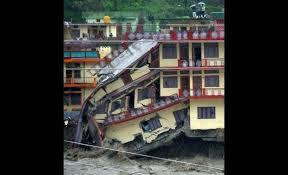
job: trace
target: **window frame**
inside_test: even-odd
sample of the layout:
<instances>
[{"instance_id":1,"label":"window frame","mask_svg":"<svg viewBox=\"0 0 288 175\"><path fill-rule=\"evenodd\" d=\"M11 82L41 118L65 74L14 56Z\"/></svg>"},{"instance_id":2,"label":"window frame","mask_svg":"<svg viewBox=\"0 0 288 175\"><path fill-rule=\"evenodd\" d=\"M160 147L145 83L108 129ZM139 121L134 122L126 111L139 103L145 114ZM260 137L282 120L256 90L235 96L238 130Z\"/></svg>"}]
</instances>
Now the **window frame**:
<instances>
[{"instance_id":1,"label":"window frame","mask_svg":"<svg viewBox=\"0 0 288 175\"><path fill-rule=\"evenodd\" d=\"M214 106L208 106L204 107L197 107L197 119L216 119L216 107ZM203 115L205 115L206 114L205 118Z\"/></svg>"},{"instance_id":2,"label":"window frame","mask_svg":"<svg viewBox=\"0 0 288 175\"><path fill-rule=\"evenodd\" d=\"M219 43L204 43L204 58L219 58ZM209 53L209 49L214 49L214 48L210 46L213 44L217 45L216 46L216 52L215 56L213 55L212 57Z\"/></svg>"},{"instance_id":3,"label":"window frame","mask_svg":"<svg viewBox=\"0 0 288 175\"><path fill-rule=\"evenodd\" d=\"M204 86L207 87L219 87L220 85L220 76L218 75L208 75L210 76L205 76L204 79ZM209 78L214 78L217 77L218 81L217 79L217 83L216 86L210 85L211 84L207 85L208 80L206 79Z\"/></svg>"},{"instance_id":4,"label":"window frame","mask_svg":"<svg viewBox=\"0 0 288 175\"><path fill-rule=\"evenodd\" d=\"M156 117L150 118L149 120L145 120L140 122L140 127L144 133L151 132L152 132L162 127L162 125L160 121L160 119L157 115ZM144 128L148 126L150 128ZM144 125L142 124L147 123Z\"/></svg>"},{"instance_id":5,"label":"window frame","mask_svg":"<svg viewBox=\"0 0 288 175\"><path fill-rule=\"evenodd\" d=\"M163 88L174 88L178 88L178 76L168 76L166 77L167 76L163 77ZM175 86L171 87L170 86L168 87L167 83L164 83L168 81L167 79L171 79L172 77L173 79L176 78L176 82L175 80L176 84L176 86L174 87Z\"/></svg>"},{"instance_id":6,"label":"window frame","mask_svg":"<svg viewBox=\"0 0 288 175\"><path fill-rule=\"evenodd\" d=\"M170 44L163 44L162 47L162 59L177 59L177 44L175 43L176 44L172 43L168 43ZM175 46L175 58L174 56L174 52L172 56L173 57L165 57L167 56L167 52L165 52L167 48L169 51L171 50L169 49L174 50L174 48L172 49L168 47L170 46L171 48L173 46L174 47L174 44ZM171 52L172 54L172 51Z\"/></svg>"}]
</instances>

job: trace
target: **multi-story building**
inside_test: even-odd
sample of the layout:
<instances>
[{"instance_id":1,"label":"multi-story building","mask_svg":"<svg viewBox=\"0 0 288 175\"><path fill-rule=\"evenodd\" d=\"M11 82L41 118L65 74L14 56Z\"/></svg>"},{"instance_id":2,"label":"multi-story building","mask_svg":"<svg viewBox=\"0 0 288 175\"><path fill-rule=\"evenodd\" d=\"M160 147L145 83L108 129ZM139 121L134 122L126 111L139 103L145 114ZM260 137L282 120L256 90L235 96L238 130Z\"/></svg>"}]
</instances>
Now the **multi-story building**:
<instances>
[{"instance_id":1,"label":"multi-story building","mask_svg":"<svg viewBox=\"0 0 288 175\"><path fill-rule=\"evenodd\" d=\"M217 141L223 141L224 117L224 25L209 21L205 24L195 23L171 23L164 29L157 33L141 33L141 37L130 37L138 33L129 34L131 43L128 47L113 56L110 61L94 74L98 76L96 81L94 87L88 90L91 94L82 96L87 97L83 104L76 132L76 141L80 141L100 145L105 144L110 146L118 143L128 150L142 152L152 149L169 141L182 133L189 137L197 137ZM87 124L84 129L80 127L81 123Z\"/></svg>"}]
</instances>

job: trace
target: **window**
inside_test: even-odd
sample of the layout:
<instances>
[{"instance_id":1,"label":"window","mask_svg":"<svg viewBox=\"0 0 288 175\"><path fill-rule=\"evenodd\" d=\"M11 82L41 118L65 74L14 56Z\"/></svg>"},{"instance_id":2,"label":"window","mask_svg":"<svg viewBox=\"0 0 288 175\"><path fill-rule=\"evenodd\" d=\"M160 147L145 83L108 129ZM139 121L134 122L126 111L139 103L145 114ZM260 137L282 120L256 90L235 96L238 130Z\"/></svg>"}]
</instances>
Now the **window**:
<instances>
[{"instance_id":1,"label":"window","mask_svg":"<svg viewBox=\"0 0 288 175\"><path fill-rule=\"evenodd\" d=\"M81 78L81 70L73 70L73 77L72 74L72 70L66 70L66 77L69 78L73 78L71 77L76 78ZM80 68L80 63L70 63L66 64L66 67L69 68Z\"/></svg>"},{"instance_id":2,"label":"window","mask_svg":"<svg viewBox=\"0 0 288 175\"><path fill-rule=\"evenodd\" d=\"M67 106L72 105L81 105L81 93L67 93L69 94L64 94L64 105L69 105Z\"/></svg>"},{"instance_id":3,"label":"window","mask_svg":"<svg viewBox=\"0 0 288 175\"><path fill-rule=\"evenodd\" d=\"M122 98L112 102L111 108L111 112L112 112L120 108L121 108L125 107L125 103L126 97L124 97Z\"/></svg>"},{"instance_id":4,"label":"window","mask_svg":"<svg viewBox=\"0 0 288 175\"><path fill-rule=\"evenodd\" d=\"M67 91L73 91L75 94L76 91L80 91L81 94L81 88L69 87L71 88L64 88L64 92Z\"/></svg>"},{"instance_id":5,"label":"window","mask_svg":"<svg viewBox=\"0 0 288 175\"><path fill-rule=\"evenodd\" d=\"M138 89L138 102L145 99L149 98L149 88L145 87L147 88L142 89Z\"/></svg>"},{"instance_id":6,"label":"window","mask_svg":"<svg viewBox=\"0 0 288 175\"><path fill-rule=\"evenodd\" d=\"M81 74L80 70L74 70L74 78L81 78Z\"/></svg>"},{"instance_id":7,"label":"window","mask_svg":"<svg viewBox=\"0 0 288 175\"><path fill-rule=\"evenodd\" d=\"M167 72L163 72L163 75L177 75L177 71L165 71Z\"/></svg>"},{"instance_id":8,"label":"window","mask_svg":"<svg viewBox=\"0 0 288 175\"><path fill-rule=\"evenodd\" d=\"M219 76L205 76L205 87L219 87Z\"/></svg>"},{"instance_id":9,"label":"window","mask_svg":"<svg viewBox=\"0 0 288 175\"><path fill-rule=\"evenodd\" d=\"M123 107L124 106L121 99L117 100L112 103L111 109L111 113L112 112L118 109Z\"/></svg>"},{"instance_id":10,"label":"window","mask_svg":"<svg viewBox=\"0 0 288 175\"><path fill-rule=\"evenodd\" d=\"M163 44L163 59L176 59L177 57L177 53L176 44Z\"/></svg>"},{"instance_id":11,"label":"window","mask_svg":"<svg viewBox=\"0 0 288 175\"><path fill-rule=\"evenodd\" d=\"M196 70L198 71L193 71L193 74L201 74L201 70Z\"/></svg>"},{"instance_id":12,"label":"window","mask_svg":"<svg viewBox=\"0 0 288 175\"><path fill-rule=\"evenodd\" d=\"M175 120L176 120L176 125L180 127L184 125L184 121L187 119L188 115L188 109L186 108L181 110L175 111L173 112Z\"/></svg>"},{"instance_id":13,"label":"window","mask_svg":"<svg viewBox=\"0 0 288 175\"><path fill-rule=\"evenodd\" d=\"M185 71L180 71L180 74L187 75L189 75L189 71L187 70Z\"/></svg>"},{"instance_id":14,"label":"window","mask_svg":"<svg viewBox=\"0 0 288 175\"><path fill-rule=\"evenodd\" d=\"M213 118L214 120L215 116L215 107L198 107L198 111L197 109L198 115L198 119L209 119Z\"/></svg>"},{"instance_id":15,"label":"window","mask_svg":"<svg viewBox=\"0 0 288 175\"><path fill-rule=\"evenodd\" d=\"M215 74L219 73L219 70L204 70L204 73L207 74Z\"/></svg>"},{"instance_id":16,"label":"window","mask_svg":"<svg viewBox=\"0 0 288 175\"><path fill-rule=\"evenodd\" d=\"M81 105L81 94L70 94L71 96L71 105Z\"/></svg>"},{"instance_id":17,"label":"window","mask_svg":"<svg viewBox=\"0 0 288 175\"><path fill-rule=\"evenodd\" d=\"M162 127L161 123L160 122L159 117L154 117L156 118L152 118L149 120L141 122L141 127L144 132L151 132L157 129L158 128Z\"/></svg>"},{"instance_id":18,"label":"window","mask_svg":"<svg viewBox=\"0 0 288 175\"><path fill-rule=\"evenodd\" d=\"M105 114L106 113L109 102L107 101L108 102L97 105L95 112L97 114Z\"/></svg>"},{"instance_id":19,"label":"window","mask_svg":"<svg viewBox=\"0 0 288 175\"><path fill-rule=\"evenodd\" d=\"M219 57L218 44L219 43L204 43L204 57L207 58L217 58Z\"/></svg>"},{"instance_id":20,"label":"window","mask_svg":"<svg viewBox=\"0 0 288 175\"><path fill-rule=\"evenodd\" d=\"M66 78L72 78L72 70L66 70Z\"/></svg>"},{"instance_id":21,"label":"window","mask_svg":"<svg viewBox=\"0 0 288 175\"><path fill-rule=\"evenodd\" d=\"M75 38L80 37L80 30L71 30L71 34L72 38ZM74 26L74 28L75 28L75 27Z\"/></svg>"},{"instance_id":22,"label":"window","mask_svg":"<svg viewBox=\"0 0 288 175\"><path fill-rule=\"evenodd\" d=\"M96 22L100 22L100 19L96 19Z\"/></svg>"},{"instance_id":23,"label":"window","mask_svg":"<svg viewBox=\"0 0 288 175\"><path fill-rule=\"evenodd\" d=\"M176 77L163 77L163 88L177 88L178 86L178 78Z\"/></svg>"}]
</instances>

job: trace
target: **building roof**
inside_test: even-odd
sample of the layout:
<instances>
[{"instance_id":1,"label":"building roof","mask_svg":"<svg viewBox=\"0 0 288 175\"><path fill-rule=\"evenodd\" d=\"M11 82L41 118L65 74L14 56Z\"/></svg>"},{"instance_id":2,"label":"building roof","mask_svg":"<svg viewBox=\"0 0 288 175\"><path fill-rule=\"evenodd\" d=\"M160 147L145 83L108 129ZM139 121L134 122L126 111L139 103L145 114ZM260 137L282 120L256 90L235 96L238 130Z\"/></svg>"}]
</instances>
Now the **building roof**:
<instances>
[{"instance_id":1,"label":"building roof","mask_svg":"<svg viewBox=\"0 0 288 175\"><path fill-rule=\"evenodd\" d=\"M123 71L123 68L127 68L128 67L133 63L142 57L143 55L151 50L151 48L155 47L158 43L157 41L145 39L142 39L137 41L132 44L124 51L118 56L111 61L110 64L106 65L103 69L100 70L98 74L101 75L100 79L100 83L104 83L105 81L118 75ZM111 69L108 68L113 68Z\"/></svg>"}]
</instances>

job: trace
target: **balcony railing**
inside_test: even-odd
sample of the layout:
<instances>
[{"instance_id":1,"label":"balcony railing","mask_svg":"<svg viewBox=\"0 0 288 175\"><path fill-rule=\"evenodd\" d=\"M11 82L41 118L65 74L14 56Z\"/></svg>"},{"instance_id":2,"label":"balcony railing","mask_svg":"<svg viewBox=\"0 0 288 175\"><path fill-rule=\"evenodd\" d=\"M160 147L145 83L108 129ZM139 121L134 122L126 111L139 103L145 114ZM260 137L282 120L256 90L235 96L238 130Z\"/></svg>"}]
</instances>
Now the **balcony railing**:
<instances>
[{"instance_id":1,"label":"balcony railing","mask_svg":"<svg viewBox=\"0 0 288 175\"><path fill-rule=\"evenodd\" d=\"M224 95L224 88L203 88L201 89L190 89L190 96L193 97L223 97Z\"/></svg>"},{"instance_id":2,"label":"balcony railing","mask_svg":"<svg viewBox=\"0 0 288 175\"><path fill-rule=\"evenodd\" d=\"M142 30L133 32L129 31L123 32L117 32L116 36L100 36L96 37L91 34L88 34L89 37L80 38L81 42L84 41L88 41L107 42L108 39L111 43L113 41L117 42L121 42L124 40L134 42L135 40L146 39L151 39L160 41L165 42L165 41L190 40L224 40L225 33L224 32L224 25L222 24L215 24L213 25L206 25L201 27L203 28L198 27L198 30L185 30L181 31L167 30L161 30L161 32L154 32ZM212 27L214 27L214 31L208 29Z\"/></svg>"},{"instance_id":3,"label":"balcony railing","mask_svg":"<svg viewBox=\"0 0 288 175\"><path fill-rule=\"evenodd\" d=\"M96 78L94 77L88 77L74 78L70 78L64 77L64 87L96 87Z\"/></svg>"},{"instance_id":4,"label":"balcony railing","mask_svg":"<svg viewBox=\"0 0 288 175\"><path fill-rule=\"evenodd\" d=\"M207 59L202 59L202 66L208 67L213 66L211 67L215 66L217 67L220 66L224 66L224 59L211 59L205 58Z\"/></svg>"},{"instance_id":5,"label":"balcony railing","mask_svg":"<svg viewBox=\"0 0 288 175\"><path fill-rule=\"evenodd\" d=\"M178 67L185 67L183 68L188 67L224 67L224 61L225 63L224 59L218 58L210 59L194 60L191 59L187 60L188 59L184 60L178 60Z\"/></svg>"}]
</instances>

